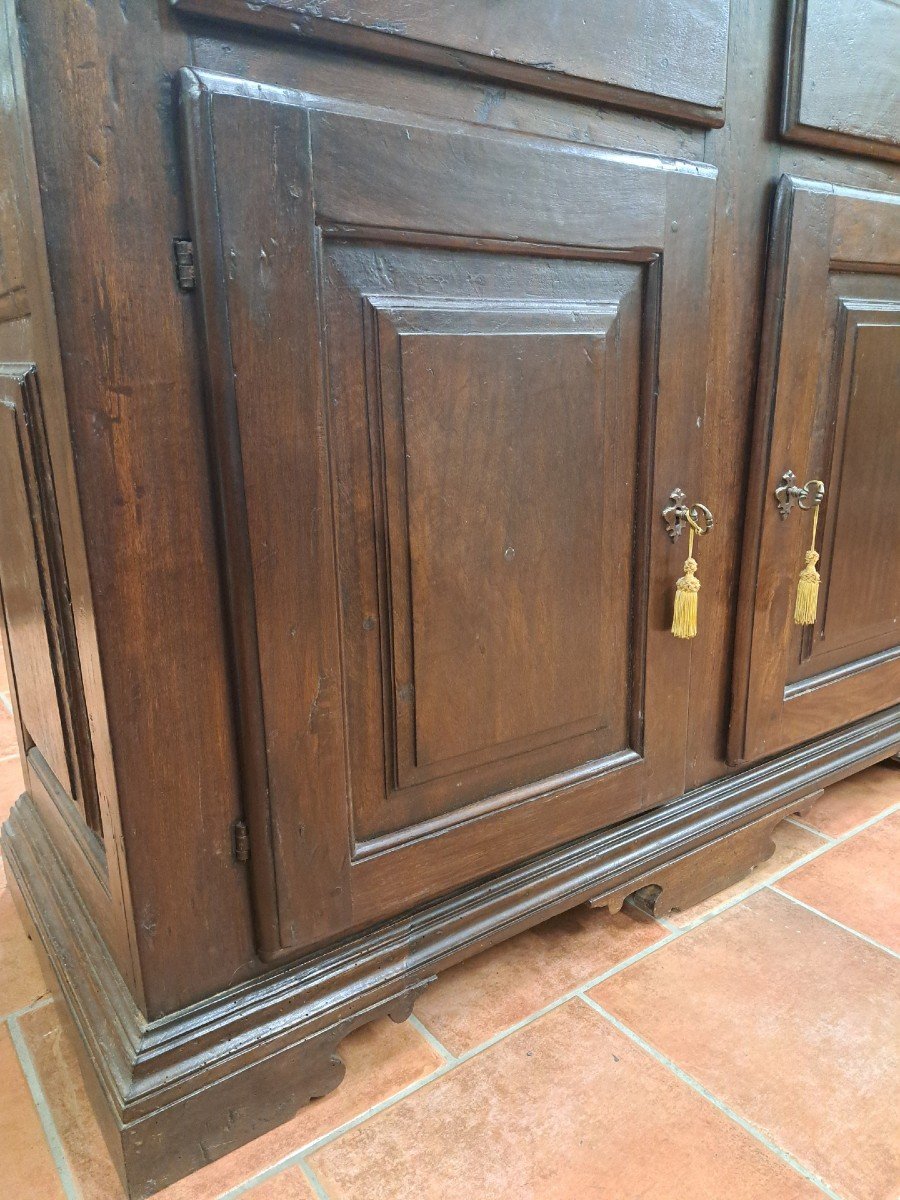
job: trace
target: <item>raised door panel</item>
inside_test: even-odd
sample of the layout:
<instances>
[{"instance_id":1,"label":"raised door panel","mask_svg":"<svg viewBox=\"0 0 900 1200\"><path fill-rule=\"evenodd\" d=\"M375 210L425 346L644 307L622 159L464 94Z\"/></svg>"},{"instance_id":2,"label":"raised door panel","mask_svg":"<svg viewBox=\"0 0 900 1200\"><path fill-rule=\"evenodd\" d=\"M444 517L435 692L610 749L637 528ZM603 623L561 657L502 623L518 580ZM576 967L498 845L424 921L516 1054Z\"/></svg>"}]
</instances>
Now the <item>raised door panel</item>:
<instances>
[{"instance_id":1,"label":"raised door panel","mask_svg":"<svg viewBox=\"0 0 900 1200\"><path fill-rule=\"evenodd\" d=\"M689 645L670 637L671 595L684 551L670 545L659 513L672 489L698 473L704 386L705 313L714 175L708 168L328 103L296 93L184 72L182 98L199 282L209 361L210 415L221 508L247 818L262 949L269 954L304 946L407 908L676 795L683 790Z\"/></svg>"},{"instance_id":2,"label":"raised door panel","mask_svg":"<svg viewBox=\"0 0 900 1200\"><path fill-rule=\"evenodd\" d=\"M94 832L100 834L100 820L88 727L81 684L52 473L36 371L32 364L5 364L0 367L0 509L0 592L20 718L23 726L29 765L56 801L70 826L73 800ZM96 858L100 849L79 824L74 826L77 837Z\"/></svg>"},{"instance_id":3,"label":"raised door panel","mask_svg":"<svg viewBox=\"0 0 900 1200\"><path fill-rule=\"evenodd\" d=\"M348 690L349 762L355 833L362 839L376 838L500 793L631 750L635 700L643 693L642 675L633 681L634 607L646 608L640 565L633 562L640 489L641 327L644 270L639 264L568 261L533 255L362 245L336 238L323 246L328 361L334 408L333 443L340 543L347 548L340 565L345 673L366 685ZM377 537L371 537L373 515L353 501L361 479L373 499Z\"/></svg>"},{"instance_id":4,"label":"raised door panel","mask_svg":"<svg viewBox=\"0 0 900 1200\"><path fill-rule=\"evenodd\" d=\"M797 657L789 673L788 693L808 687L806 681L826 671L842 671L868 658L895 651L900 641L900 530L896 509L900 494L900 412L900 292L895 279L847 275L831 301L836 318L833 364L820 399L821 419L814 444L815 461L823 462L832 494L822 513L820 597L816 624L798 633Z\"/></svg>"},{"instance_id":5,"label":"raised door panel","mask_svg":"<svg viewBox=\"0 0 900 1200\"><path fill-rule=\"evenodd\" d=\"M751 529L743 592L746 659L740 654L732 747L735 758L758 757L825 732L895 703L900 690L900 533L896 515L900 499L900 278L900 202L896 197L786 179L780 185L774 228L761 383L755 506L757 525ZM786 469L826 485L815 534L821 580L815 624L797 627L792 619L796 582L813 531L810 513L794 507L785 519L779 515L775 492ZM764 463L761 455L769 438L772 444Z\"/></svg>"},{"instance_id":6,"label":"raised door panel","mask_svg":"<svg viewBox=\"0 0 900 1200\"><path fill-rule=\"evenodd\" d=\"M71 792L69 766L61 718L61 707L48 630L50 604L48 583L39 551L40 530L35 521L39 511L27 430L22 411L27 370L7 370L0 375L0 477L3 486L0 528L0 556L3 605L21 719L26 732L26 751L36 744L63 786Z\"/></svg>"},{"instance_id":7,"label":"raised door panel","mask_svg":"<svg viewBox=\"0 0 900 1200\"><path fill-rule=\"evenodd\" d=\"M421 0L319 0L314 5L305 0L171 0L181 12L232 21L359 50L378 53L651 112L708 125L723 124L730 0L568 0L563 4L536 4L528 0L457 0L452 4L436 4Z\"/></svg>"},{"instance_id":8,"label":"raised door panel","mask_svg":"<svg viewBox=\"0 0 900 1200\"><path fill-rule=\"evenodd\" d=\"M900 161L900 7L894 0L791 0L789 7L782 131L791 140Z\"/></svg>"}]
</instances>

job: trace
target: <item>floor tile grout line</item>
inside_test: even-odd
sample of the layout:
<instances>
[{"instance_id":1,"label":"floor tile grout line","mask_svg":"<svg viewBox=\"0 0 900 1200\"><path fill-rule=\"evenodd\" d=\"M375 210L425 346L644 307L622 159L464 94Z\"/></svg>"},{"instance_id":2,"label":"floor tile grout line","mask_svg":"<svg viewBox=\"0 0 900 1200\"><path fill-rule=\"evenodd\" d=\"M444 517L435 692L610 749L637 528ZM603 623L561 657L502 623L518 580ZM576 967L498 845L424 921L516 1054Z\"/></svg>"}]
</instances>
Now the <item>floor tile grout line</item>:
<instances>
[{"instance_id":1,"label":"floor tile grout line","mask_svg":"<svg viewBox=\"0 0 900 1200\"><path fill-rule=\"evenodd\" d=\"M407 1019L408 1023L419 1032L426 1042L448 1062L455 1062L459 1061L457 1056L446 1047L440 1041L423 1023L413 1012Z\"/></svg>"},{"instance_id":2,"label":"floor tile grout line","mask_svg":"<svg viewBox=\"0 0 900 1200\"><path fill-rule=\"evenodd\" d=\"M664 929L671 933L681 932L678 926L666 918L662 917L655 917L654 920L658 922Z\"/></svg>"},{"instance_id":3,"label":"floor tile grout line","mask_svg":"<svg viewBox=\"0 0 900 1200\"><path fill-rule=\"evenodd\" d=\"M900 802L841 835L828 841L795 860L782 870L764 878L760 878L745 890L683 927L675 926L683 932L697 929L711 919L722 914L766 887L770 886L795 871L842 845L858 834L870 828L882 820L900 810ZM746 877L749 881L752 877L752 873Z\"/></svg>"},{"instance_id":4,"label":"floor tile grout line","mask_svg":"<svg viewBox=\"0 0 900 1200\"><path fill-rule=\"evenodd\" d=\"M752 1136L799 1175L813 1184L833 1200L843 1200L823 1179L785 1150L761 1130L733 1109L671 1059L586 994L579 993L579 998L641 1049L705 1099L731 1120Z\"/></svg>"},{"instance_id":5,"label":"floor tile grout line","mask_svg":"<svg viewBox=\"0 0 900 1200\"><path fill-rule=\"evenodd\" d=\"M68 1200L80 1200L81 1192L76 1184L58 1131L49 1105L45 1096L29 1050L17 1022L14 1017L6 1020L12 1042L34 1103L50 1153L64 1192Z\"/></svg>"},{"instance_id":6,"label":"floor tile grout line","mask_svg":"<svg viewBox=\"0 0 900 1200\"><path fill-rule=\"evenodd\" d=\"M536 1010L462 1053L453 1057L453 1065L465 1063L484 1051L575 997L581 989L595 986L681 937L685 931L677 930L624 960L591 979L576 985L541 1008Z\"/></svg>"},{"instance_id":7,"label":"floor tile grout line","mask_svg":"<svg viewBox=\"0 0 900 1200\"><path fill-rule=\"evenodd\" d=\"M319 1200L330 1200L327 1191L310 1164L302 1157L298 1163L299 1168L306 1178Z\"/></svg>"},{"instance_id":8,"label":"floor tile grout line","mask_svg":"<svg viewBox=\"0 0 900 1200\"><path fill-rule=\"evenodd\" d=\"M900 811L900 802L896 802L873 816L841 834L833 836L834 844L841 844L849 840L858 834L877 824L884 819Z\"/></svg>"},{"instance_id":9,"label":"floor tile grout line","mask_svg":"<svg viewBox=\"0 0 900 1200\"><path fill-rule=\"evenodd\" d=\"M655 923L670 932L674 932L678 929L673 923L663 917L650 916L648 921L648 914L631 901L627 896L622 907L623 912L627 911L626 915L630 915L632 920L640 924Z\"/></svg>"},{"instance_id":10,"label":"floor tile grout line","mask_svg":"<svg viewBox=\"0 0 900 1200\"><path fill-rule=\"evenodd\" d=\"M53 996L48 994L42 997L38 1000L32 1003L4 1014L0 1014L0 1023L13 1019L17 1019L47 1006L53 1002Z\"/></svg>"},{"instance_id":11,"label":"floor tile grout line","mask_svg":"<svg viewBox=\"0 0 900 1200\"><path fill-rule=\"evenodd\" d=\"M770 890L842 930L850 934L895 959L900 960L900 954L889 947L866 934L840 921L814 906L779 888L773 886Z\"/></svg>"},{"instance_id":12,"label":"floor tile grout line","mask_svg":"<svg viewBox=\"0 0 900 1200\"><path fill-rule=\"evenodd\" d=\"M797 817L787 817L785 822L805 831L813 834L822 840L829 843L835 840L832 836L806 823L801 819Z\"/></svg>"},{"instance_id":13,"label":"floor tile grout line","mask_svg":"<svg viewBox=\"0 0 900 1200\"><path fill-rule=\"evenodd\" d=\"M445 1064L432 1072L372 1106L368 1109L331 1130L292 1150L285 1156L220 1194L217 1200L234 1200L259 1184L265 1182L293 1166L303 1164L306 1155L314 1152L355 1128L431 1083L436 1081L452 1071L458 1064L454 1062Z\"/></svg>"},{"instance_id":14,"label":"floor tile grout line","mask_svg":"<svg viewBox=\"0 0 900 1200\"><path fill-rule=\"evenodd\" d=\"M542 1008L533 1012L423 1077L331 1130L294 1149L286 1156L222 1194L219 1200L235 1200L253 1187L301 1161L306 1156L312 1154L427 1086L558 1008L578 997L582 990L594 987L667 945L681 938L689 930L680 930L663 938L595 977L578 985Z\"/></svg>"},{"instance_id":15,"label":"floor tile grout line","mask_svg":"<svg viewBox=\"0 0 900 1200\"><path fill-rule=\"evenodd\" d=\"M578 985L543 1008L532 1013L459 1056L453 1056L442 1066L342 1124L293 1150L283 1158L222 1194L219 1200L234 1200L254 1187L294 1165L302 1165L308 1157L359 1126L445 1076L453 1070L573 999L584 998L583 993L700 927L793 871L900 809L899 802L836 838L824 841L822 845L770 878L760 881L733 899L688 925L679 927L658 918L653 918L664 928L671 926L671 933L593 979ZM417 1017L415 1022L425 1031L426 1027Z\"/></svg>"}]
</instances>

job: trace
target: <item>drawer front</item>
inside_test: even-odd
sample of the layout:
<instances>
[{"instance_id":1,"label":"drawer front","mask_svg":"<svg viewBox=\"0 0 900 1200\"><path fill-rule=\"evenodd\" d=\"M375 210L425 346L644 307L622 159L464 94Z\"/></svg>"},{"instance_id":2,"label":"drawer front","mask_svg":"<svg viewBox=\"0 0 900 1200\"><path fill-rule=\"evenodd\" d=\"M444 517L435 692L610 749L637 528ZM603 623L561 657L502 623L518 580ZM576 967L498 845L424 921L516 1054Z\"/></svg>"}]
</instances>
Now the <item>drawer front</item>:
<instances>
[{"instance_id":1,"label":"drawer front","mask_svg":"<svg viewBox=\"0 0 900 1200\"><path fill-rule=\"evenodd\" d=\"M754 493L751 497L742 594L744 643L738 654L732 753L735 759L759 757L799 743L896 703L900 690L900 448L900 198L784 178L780 185L773 228L760 387ZM814 535L820 580L814 624L796 626L793 619L798 577ZM776 492L787 470L797 475L796 487L817 479L825 486L814 530L812 508L795 505L782 517Z\"/></svg>"},{"instance_id":2,"label":"drawer front","mask_svg":"<svg viewBox=\"0 0 900 1200\"><path fill-rule=\"evenodd\" d=\"M366 0L319 0L314 5L302 0L172 0L177 10L371 53L375 53L676 118L708 126L723 124L730 0L571 0L555 6L527 0L457 0L452 4L436 4L420 0Z\"/></svg>"},{"instance_id":3,"label":"drawer front","mask_svg":"<svg viewBox=\"0 0 900 1200\"><path fill-rule=\"evenodd\" d=\"M686 550L669 542L660 512L674 486L692 487L700 454L709 251L715 179L711 169L326 102L185 71L181 93L194 237L209 364L209 413L218 481L252 870L264 951L277 953L386 916L682 793L690 646L670 635L672 589Z\"/></svg>"}]
</instances>

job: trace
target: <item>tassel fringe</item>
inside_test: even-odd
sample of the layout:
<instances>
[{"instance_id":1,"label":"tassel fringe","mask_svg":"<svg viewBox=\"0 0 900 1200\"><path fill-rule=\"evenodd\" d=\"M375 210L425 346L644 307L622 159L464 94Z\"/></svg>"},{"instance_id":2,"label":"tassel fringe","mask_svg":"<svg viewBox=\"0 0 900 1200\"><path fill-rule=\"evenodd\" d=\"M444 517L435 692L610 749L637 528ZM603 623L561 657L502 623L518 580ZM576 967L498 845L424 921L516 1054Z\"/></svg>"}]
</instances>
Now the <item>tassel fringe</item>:
<instances>
[{"instance_id":1,"label":"tassel fringe","mask_svg":"<svg viewBox=\"0 0 900 1200\"><path fill-rule=\"evenodd\" d=\"M697 633L698 595L701 582L696 578L697 562L693 557L689 557L684 564L685 574L677 580L672 628L672 632L675 637L686 639L694 638Z\"/></svg>"},{"instance_id":2,"label":"tassel fringe","mask_svg":"<svg viewBox=\"0 0 900 1200\"><path fill-rule=\"evenodd\" d=\"M809 626L815 624L820 580L820 576L815 564L819 561L819 555L813 548L806 552L805 558L806 566L800 573L795 606L794 623L799 626Z\"/></svg>"}]
</instances>

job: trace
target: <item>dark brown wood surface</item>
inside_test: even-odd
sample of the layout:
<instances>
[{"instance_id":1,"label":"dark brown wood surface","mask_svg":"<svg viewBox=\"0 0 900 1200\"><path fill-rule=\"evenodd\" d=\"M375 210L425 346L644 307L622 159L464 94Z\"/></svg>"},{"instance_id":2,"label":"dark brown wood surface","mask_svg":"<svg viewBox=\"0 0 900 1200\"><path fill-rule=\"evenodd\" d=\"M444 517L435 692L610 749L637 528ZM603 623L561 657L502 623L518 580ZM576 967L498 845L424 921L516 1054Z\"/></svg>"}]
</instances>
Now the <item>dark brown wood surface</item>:
<instances>
[{"instance_id":1,"label":"dark brown wood surface","mask_svg":"<svg viewBox=\"0 0 900 1200\"><path fill-rule=\"evenodd\" d=\"M349 49L391 55L447 69L546 89L710 125L723 123L729 0L573 0L561 5L536 5L526 0L467 0L447 5L414 0L362 4L356 0L263 0L249 5L241 0L171 0L179 11L327 42Z\"/></svg>"},{"instance_id":2,"label":"dark brown wood surface","mask_svg":"<svg viewBox=\"0 0 900 1200\"><path fill-rule=\"evenodd\" d=\"M900 706L885 713L685 796L681 803L663 807L527 862L512 870L226 990L171 1015L147 1022L131 1001L99 935L81 905L28 796L18 804L2 833L14 893L38 945L51 947L50 974L68 1002L64 1008L112 1155L134 1200L138 1200L287 1119L307 1099L337 1086L343 1073L339 1042L354 1026L384 1015L403 1020L417 992L441 970L584 901L621 907L625 896L662 884L661 909L670 898L691 903L765 855L771 823L802 807L812 792L888 755L900 742ZM80 953L64 956L51 949L76 938Z\"/></svg>"},{"instance_id":3,"label":"dark brown wood surface","mask_svg":"<svg viewBox=\"0 0 900 1200\"><path fill-rule=\"evenodd\" d=\"M129 9L126 19L118 2L91 8L66 3L22 12L29 32L24 68L37 161L34 195L43 204L29 218L48 261L54 293L36 266L29 277L44 312L33 359L38 364L59 502L115 903L134 987L151 1012L179 1006L256 968L245 873L231 858L231 825L240 813L197 350L188 297L179 293L174 276L171 239L186 228L177 162L174 84L163 77L184 63L190 43L147 7ZM138 93L153 100L133 106Z\"/></svg>"},{"instance_id":4,"label":"dark brown wood surface","mask_svg":"<svg viewBox=\"0 0 900 1200\"><path fill-rule=\"evenodd\" d=\"M792 140L900 161L900 7L891 0L790 0L787 27L786 70L782 116L782 132Z\"/></svg>"},{"instance_id":5,"label":"dark brown wood surface","mask_svg":"<svg viewBox=\"0 0 900 1200\"><path fill-rule=\"evenodd\" d=\"M736 624L739 582L748 559L747 492L758 372L766 368L761 353L763 287L767 276L768 230L777 182L782 172L857 187L897 191L897 169L882 163L780 142L780 107L786 68L781 52L788 20L787 5L764 0L732 5L728 71L729 97L727 126L707 134L705 156L719 167L713 293L714 319L706 406L703 489L717 515L716 535L703 549L704 602L712 617L701 621L693 656L688 781L694 787L726 771L728 728L733 705L740 706L742 672L747 662L746 624ZM749 485L755 498L761 485L755 480Z\"/></svg>"},{"instance_id":6,"label":"dark brown wood surface","mask_svg":"<svg viewBox=\"0 0 900 1200\"><path fill-rule=\"evenodd\" d=\"M732 7L729 124L704 137L684 127L551 94L478 84L468 62L456 78L378 59L374 42L358 57L305 46L301 40L256 32L165 14L128 14L101 0L91 16L76 6L31 15L28 63L31 97L69 396L63 401L46 276L28 265L43 343L32 354L23 317L0 325L0 349L39 361L83 679L110 858L117 880L130 844L129 869L141 877L118 888L128 913L136 902L145 916L134 924L134 956L155 962L152 1004L175 1004L218 977L257 971L242 871L228 860L232 821L246 809L234 764L240 685L230 691L229 656L217 606L228 590L210 567L217 557L192 321L193 300L174 291L169 240L186 232L171 102L171 75L189 59L226 74L417 114L419 123L457 121L539 137L715 162L720 167L711 290L713 314L706 396L695 396L695 435L701 447L695 491L716 510L717 531L703 546L701 632L691 650L685 778L693 786L723 774L733 661L739 675L746 660L741 641L731 656L768 211L776 177L783 168L862 187L890 187L893 176L887 166L777 145L777 112L784 76L779 48L788 28L788 12L767 0ZM366 809L373 850L412 820L445 818L426 778L407 814ZM120 87L98 83L101 60L111 80L134 75L134 93L169 72L157 110L133 112ZM196 889L207 916L184 912L178 880L196 882L211 870L217 901ZM333 680L310 660L316 718L334 703ZM633 88L640 62L624 50L621 67L632 79L615 101L641 110L647 97ZM189 946L220 961L202 985L183 964ZM635 264L583 267L585 281L625 279ZM109 504L125 480L140 476L141 502ZM252 185L246 171L247 221L266 194L266 174ZM69 82L54 48L65 45L86 66ZM165 704L153 698L159 690L139 664L165 662ZM431 661L438 676L454 635L446 620ZM97 378L117 401L110 421L96 410ZM360 192L368 182L365 139L354 153ZM469 745L469 773L501 768L476 761L491 749ZM96 295L106 323L84 318L83 296ZM423 40L375 29L373 37L419 48ZM389 610L401 624L415 615L392 593ZM671 92L685 92L683 65L670 63ZM356 243L346 253L363 279L366 250ZM80 460L78 497L71 465L70 427ZM98 128L117 150L104 157L93 143ZM400 511L401 492L383 495L382 512ZM383 629L353 631L359 642L384 641ZM382 694L380 714L367 702L372 727L391 713ZM535 210L553 208L537 188L527 201ZM208 933L223 928L242 933L234 944ZM149 217L135 197L161 197ZM292 659L288 654L279 668L289 693ZM405 778L415 775L413 725ZM30 133L19 84L20 113L30 154ZM374 750L391 763L390 743L381 738ZM313 584L302 575L293 585L309 598ZM331 861L343 865L348 847L339 841ZM526 720L519 741L541 736ZM663 604L672 580L667 572L656 603ZM291 757L290 741L267 752ZM259 369L271 378L276 364L267 357ZM365 219L391 221L390 207ZM637 216L623 232L638 239ZM26 233L39 228L30 209ZM557 754L551 742L536 753ZM356 694L374 696L370 682ZM413 577L399 562L399 579Z\"/></svg>"},{"instance_id":7,"label":"dark brown wood surface","mask_svg":"<svg viewBox=\"0 0 900 1200\"><path fill-rule=\"evenodd\" d=\"M34 747L53 775L55 786L77 804L81 819L97 837L102 831L88 724L60 534L58 509L37 377L33 364L0 366L0 403L3 407L3 444L4 470L0 478L0 500L5 518L0 526L0 582L10 660L14 665L14 680L25 755Z\"/></svg>"},{"instance_id":8,"label":"dark brown wood surface","mask_svg":"<svg viewBox=\"0 0 900 1200\"><path fill-rule=\"evenodd\" d=\"M51 647L49 623L52 606L46 556L43 551L43 533L35 474L35 466L24 413L24 392L30 372L24 365L20 370L0 372L0 506L3 516L0 526L0 559L3 565L0 581L11 660L14 665L20 719L27 733L26 753L30 743L38 745L66 790L73 791L62 719L58 682Z\"/></svg>"},{"instance_id":9,"label":"dark brown wood surface","mask_svg":"<svg viewBox=\"0 0 900 1200\"><path fill-rule=\"evenodd\" d=\"M267 950L314 941L350 923L360 924L682 791L687 647L669 636L671 586L685 551L669 545L659 514L677 477L691 475L703 400L703 325L715 176L693 166L473 131L404 114L323 108L282 88L248 92L238 80L185 75L183 96L194 205L193 223L210 358L210 402L226 525L236 658L245 728L245 790L261 931L278 905ZM271 341L259 334L282 312L315 314L327 330L322 367L311 352L317 333ZM603 220L585 218L587 196L604 195ZM556 640L541 659L534 649L556 619ZM334 586L340 597L342 662L337 657ZM295 514L306 510L319 520L298 526Z\"/></svg>"},{"instance_id":10,"label":"dark brown wood surface","mask_svg":"<svg viewBox=\"0 0 900 1200\"><path fill-rule=\"evenodd\" d=\"M896 5L754 0L533 5L303 2L21 0L21 34L5 0L0 78L0 362L36 364L37 423L21 431L22 391L8 395L5 449L26 470L0 573L36 543L26 590L6 603L4 626L29 798L15 821L26 904L53 909L41 932L63 982L89 925L112 952L92 949L84 994L68 986L132 1180L176 1172L271 1123L294 1093L338 1078L329 1054L340 1033L423 982L422 974L598 891L617 895L696 850L702 888L726 877L721 844L821 782L896 751L897 357L896 109L888 106ZM779 519L771 491L784 469L825 478L820 623L801 635L790 612L810 518ZM668 634L673 586L687 548L667 542L659 511L676 485L715 511L715 530L696 547L701 581L699 637L679 644ZM222 1047L235 1071L248 1063L273 1102L255 1111L239 1081L219 1085ZM193 237L199 293L179 290L173 240ZM37 651L19 636L47 603L54 617ZM80 815L89 765L96 775L95 835ZM116 1059L109 1013L127 1014L130 1043ZM171 1068L166 1095L189 1106L154 1108L154 1081ZM186 68L188 120L179 145L178 74ZM236 821L249 825L249 862L233 854ZM790 204L772 205L782 173L798 181ZM301 1027L322 1040L277 1056ZM145 1117L157 1140L139 1146Z\"/></svg>"},{"instance_id":11,"label":"dark brown wood surface","mask_svg":"<svg viewBox=\"0 0 900 1200\"><path fill-rule=\"evenodd\" d=\"M736 759L760 757L891 704L900 690L900 599L893 560L900 549L895 511L900 500L900 424L897 420L900 350L900 197L840 188L784 177L779 187L772 235L754 466L754 491L748 523L742 613L749 648L748 659L737 666L731 749ZM797 577L812 535L812 516L797 508L784 519L779 515L774 492L789 468L802 481L823 479L826 491L816 548L823 555L817 624L804 635L791 624Z\"/></svg>"}]
</instances>

